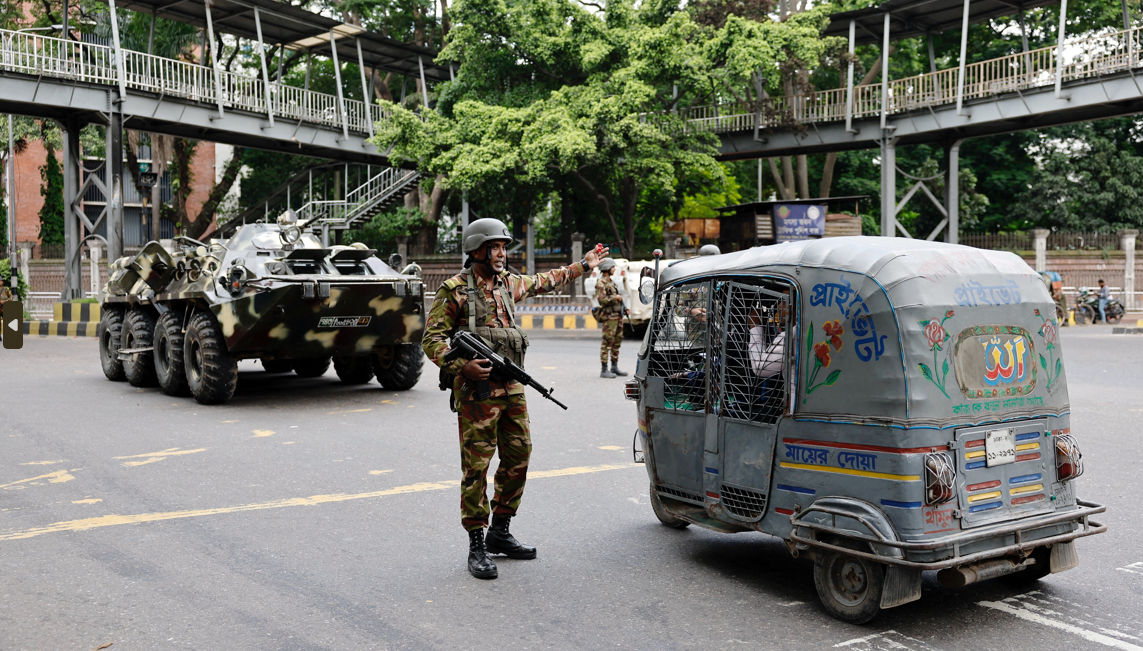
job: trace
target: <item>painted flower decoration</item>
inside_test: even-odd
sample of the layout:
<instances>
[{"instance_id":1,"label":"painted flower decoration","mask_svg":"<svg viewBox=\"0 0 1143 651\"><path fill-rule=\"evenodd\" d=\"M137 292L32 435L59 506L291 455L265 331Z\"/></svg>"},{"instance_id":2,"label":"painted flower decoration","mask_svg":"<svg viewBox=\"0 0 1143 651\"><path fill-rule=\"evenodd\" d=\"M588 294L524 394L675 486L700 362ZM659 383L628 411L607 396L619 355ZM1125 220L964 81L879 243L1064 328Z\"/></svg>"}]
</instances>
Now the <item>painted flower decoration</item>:
<instances>
[{"instance_id":1,"label":"painted flower decoration","mask_svg":"<svg viewBox=\"0 0 1143 651\"><path fill-rule=\"evenodd\" d=\"M822 367L828 367L831 361L829 349L829 342L822 342L814 345L814 352Z\"/></svg>"},{"instance_id":2,"label":"painted flower decoration","mask_svg":"<svg viewBox=\"0 0 1143 651\"><path fill-rule=\"evenodd\" d=\"M1034 314L1037 316L1041 316L1040 310L1037 308L1038 309L1034 309Z\"/></svg>"},{"instance_id":3,"label":"painted flower decoration","mask_svg":"<svg viewBox=\"0 0 1143 651\"><path fill-rule=\"evenodd\" d=\"M952 310L948 310L945 315L945 319L950 318L954 316L954 311Z\"/></svg>"},{"instance_id":4,"label":"painted flower decoration","mask_svg":"<svg viewBox=\"0 0 1143 651\"><path fill-rule=\"evenodd\" d=\"M924 328L924 333L932 350L942 350L941 345L947 337L947 333L940 322L934 319L928 322Z\"/></svg>"},{"instance_id":5,"label":"painted flower decoration","mask_svg":"<svg viewBox=\"0 0 1143 651\"><path fill-rule=\"evenodd\" d=\"M843 342L839 335L844 334L844 328L839 320L834 320L823 323L823 330L834 348L839 351L842 348Z\"/></svg>"},{"instance_id":6,"label":"painted flower decoration","mask_svg":"<svg viewBox=\"0 0 1143 651\"><path fill-rule=\"evenodd\" d=\"M1046 343L1053 344L1056 342L1057 336L1057 329L1054 323L1050 320L1044 322L1040 330L1040 334L1044 339Z\"/></svg>"}]
</instances>

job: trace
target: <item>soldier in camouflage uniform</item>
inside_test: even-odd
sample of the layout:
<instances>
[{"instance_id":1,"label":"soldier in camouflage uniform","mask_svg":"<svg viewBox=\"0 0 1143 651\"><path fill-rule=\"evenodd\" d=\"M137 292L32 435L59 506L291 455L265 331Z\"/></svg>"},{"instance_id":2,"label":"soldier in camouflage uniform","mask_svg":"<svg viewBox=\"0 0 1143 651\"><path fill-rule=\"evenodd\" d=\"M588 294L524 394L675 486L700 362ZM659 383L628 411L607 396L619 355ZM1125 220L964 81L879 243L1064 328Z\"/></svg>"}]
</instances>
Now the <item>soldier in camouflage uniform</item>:
<instances>
[{"instance_id":1,"label":"soldier in camouflage uniform","mask_svg":"<svg viewBox=\"0 0 1143 651\"><path fill-rule=\"evenodd\" d=\"M612 378L628 375L617 368L618 357L623 335L622 321L625 310L622 297L612 278L617 265L613 259L607 258L599 264L600 277L596 287L596 299L599 305L598 315L603 330L600 356L601 364L601 378ZM610 371L607 366L609 357L611 362Z\"/></svg>"},{"instance_id":2,"label":"soldier in camouflage uniform","mask_svg":"<svg viewBox=\"0 0 1143 651\"><path fill-rule=\"evenodd\" d=\"M470 534L468 569L476 578L496 579L498 570L488 554L505 554L510 558L535 559L536 549L518 542L509 531L509 520L516 514L524 489L531 446L527 407L522 384L490 378L491 364L485 360L457 360L445 363L451 337L458 330L467 330L482 338L491 348L522 367L528 339L514 318L515 302L531 296L550 292L584 274L608 252L589 252L580 263L528 277L506 273L507 247L513 240L505 223L494 219L477 219L463 231L463 251L468 255L464 271L441 284L428 315L422 345L427 356L442 369L442 387L451 386L453 407L458 415L462 469L461 503L462 525ZM490 509L486 493L486 473L492 457L498 450L500 461L495 474L495 490ZM491 392L488 398L480 401L475 394L477 381L489 381ZM492 525L484 535L491 509Z\"/></svg>"}]
</instances>

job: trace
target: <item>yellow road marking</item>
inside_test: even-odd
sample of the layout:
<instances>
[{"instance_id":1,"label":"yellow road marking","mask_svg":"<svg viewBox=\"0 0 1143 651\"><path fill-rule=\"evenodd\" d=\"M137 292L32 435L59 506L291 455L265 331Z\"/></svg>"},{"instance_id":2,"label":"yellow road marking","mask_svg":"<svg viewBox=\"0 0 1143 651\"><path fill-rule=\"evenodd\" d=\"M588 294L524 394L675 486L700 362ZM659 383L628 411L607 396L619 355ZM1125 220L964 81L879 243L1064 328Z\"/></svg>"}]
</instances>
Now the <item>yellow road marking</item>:
<instances>
[{"instance_id":1,"label":"yellow road marking","mask_svg":"<svg viewBox=\"0 0 1143 651\"><path fill-rule=\"evenodd\" d=\"M544 370L557 370L558 367L552 366L543 366L545 367L540 367Z\"/></svg>"},{"instance_id":2,"label":"yellow road marking","mask_svg":"<svg viewBox=\"0 0 1143 651\"><path fill-rule=\"evenodd\" d=\"M49 461L29 462L18 464L21 465L52 465L58 463L62 463L64 460L59 460L57 461Z\"/></svg>"},{"instance_id":3,"label":"yellow road marking","mask_svg":"<svg viewBox=\"0 0 1143 651\"><path fill-rule=\"evenodd\" d=\"M624 448L620 446L599 446L599 449L604 450L614 451L617 450L623 450Z\"/></svg>"},{"instance_id":4,"label":"yellow road marking","mask_svg":"<svg viewBox=\"0 0 1143 651\"><path fill-rule=\"evenodd\" d=\"M55 472L0 485L0 489L8 489L17 485L32 482L37 482L37 480L45 480L49 483L62 483L73 480L74 476L69 473L74 472L79 469L75 469L70 471L64 470L55 471Z\"/></svg>"},{"instance_id":5,"label":"yellow road marking","mask_svg":"<svg viewBox=\"0 0 1143 651\"><path fill-rule=\"evenodd\" d=\"M89 499L79 500L71 502L74 504L92 504L102 502L103 500L99 498L91 498Z\"/></svg>"},{"instance_id":6,"label":"yellow road marking","mask_svg":"<svg viewBox=\"0 0 1143 651\"><path fill-rule=\"evenodd\" d=\"M113 458L118 460L125 459L144 459L140 461L126 461L122 465L126 467L132 467L150 464L164 460L169 456L173 456L197 453L205 450L208 448L202 448L190 450L182 450L177 447L154 453L147 453L143 454L115 457Z\"/></svg>"},{"instance_id":7,"label":"yellow road marking","mask_svg":"<svg viewBox=\"0 0 1143 651\"><path fill-rule=\"evenodd\" d=\"M253 430L254 437L268 437L276 433L275 431L271 430Z\"/></svg>"},{"instance_id":8,"label":"yellow road marking","mask_svg":"<svg viewBox=\"0 0 1143 651\"><path fill-rule=\"evenodd\" d=\"M0 541L27 539L46 534L67 531L84 531L103 527L154 522L224 514L299 506L314 506L322 504L457 488L460 483L457 479L437 482L427 482L397 487L385 490L353 494L333 494L278 500L267 502L216 508L127 515L109 515L54 523L43 527L12 531L0 535ZM594 466L585 466L529 473L529 479L559 477L632 468L639 464L625 463Z\"/></svg>"},{"instance_id":9,"label":"yellow road marking","mask_svg":"<svg viewBox=\"0 0 1143 651\"><path fill-rule=\"evenodd\" d=\"M363 409L348 410L342 411L338 411L328 412L328 415L344 414L349 413L359 413L372 411L372 408L365 408Z\"/></svg>"},{"instance_id":10,"label":"yellow road marking","mask_svg":"<svg viewBox=\"0 0 1143 651\"><path fill-rule=\"evenodd\" d=\"M282 445L290 445L295 443L292 441L288 442L282 442Z\"/></svg>"},{"instance_id":11,"label":"yellow road marking","mask_svg":"<svg viewBox=\"0 0 1143 651\"><path fill-rule=\"evenodd\" d=\"M228 420L226 421L222 421L223 424L227 424L240 422L237 420Z\"/></svg>"},{"instance_id":12,"label":"yellow road marking","mask_svg":"<svg viewBox=\"0 0 1143 651\"><path fill-rule=\"evenodd\" d=\"M379 475L387 473L392 472L392 470L373 470L368 472L371 475Z\"/></svg>"}]
</instances>

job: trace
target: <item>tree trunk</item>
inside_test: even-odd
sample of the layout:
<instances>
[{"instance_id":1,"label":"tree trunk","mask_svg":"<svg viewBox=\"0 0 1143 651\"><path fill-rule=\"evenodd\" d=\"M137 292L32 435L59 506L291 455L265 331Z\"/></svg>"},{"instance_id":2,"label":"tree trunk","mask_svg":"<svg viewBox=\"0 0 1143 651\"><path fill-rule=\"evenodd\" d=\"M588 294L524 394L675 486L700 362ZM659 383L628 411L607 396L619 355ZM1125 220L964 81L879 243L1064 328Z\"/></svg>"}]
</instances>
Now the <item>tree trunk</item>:
<instances>
[{"instance_id":1,"label":"tree trunk","mask_svg":"<svg viewBox=\"0 0 1143 651\"><path fill-rule=\"evenodd\" d=\"M789 196L779 168L778 163L774 158L767 159L774 180L777 187L779 198L783 200L789 200L794 197Z\"/></svg>"},{"instance_id":2,"label":"tree trunk","mask_svg":"<svg viewBox=\"0 0 1143 651\"><path fill-rule=\"evenodd\" d=\"M441 12L441 25L442 41L447 41L447 36L451 28L451 22L449 16L448 4L447 0L440 0Z\"/></svg>"},{"instance_id":3,"label":"tree trunk","mask_svg":"<svg viewBox=\"0 0 1143 651\"><path fill-rule=\"evenodd\" d=\"M801 199L808 199L812 198L809 191L808 174L808 162L807 155L797 155L797 170L798 192Z\"/></svg>"},{"instance_id":4,"label":"tree trunk","mask_svg":"<svg viewBox=\"0 0 1143 651\"><path fill-rule=\"evenodd\" d=\"M242 156L245 148L235 147L232 154L223 171L222 177L219 183L215 184L193 223L198 234L190 236L196 239L209 230L214 220L214 215L218 207L225 198L236 181L243 165Z\"/></svg>"},{"instance_id":5,"label":"tree trunk","mask_svg":"<svg viewBox=\"0 0 1143 651\"><path fill-rule=\"evenodd\" d=\"M390 85L392 79L393 73L387 73L383 78L380 71L376 69L371 69L371 73L374 86L374 94L376 99L381 99L392 102L395 101L393 97Z\"/></svg>"},{"instance_id":6,"label":"tree trunk","mask_svg":"<svg viewBox=\"0 0 1143 651\"><path fill-rule=\"evenodd\" d=\"M190 233L192 226L188 221L186 202L190 192L193 176L191 169L191 163L193 159L197 142L179 138L174 140L172 150L172 161L174 174L177 185L172 197L173 221L185 232Z\"/></svg>"},{"instance_id":7,"label":"tree trunk","mask_svg":"<svg viewBox=\"0 0 1143 651\"><path fill-rule=\"evenodd\" d=\"M786 197L791 200L796 198L796 187L795 176L793 168L793 159L789 156L782 156L783 175Z\"/></svg>"}]
</instances>

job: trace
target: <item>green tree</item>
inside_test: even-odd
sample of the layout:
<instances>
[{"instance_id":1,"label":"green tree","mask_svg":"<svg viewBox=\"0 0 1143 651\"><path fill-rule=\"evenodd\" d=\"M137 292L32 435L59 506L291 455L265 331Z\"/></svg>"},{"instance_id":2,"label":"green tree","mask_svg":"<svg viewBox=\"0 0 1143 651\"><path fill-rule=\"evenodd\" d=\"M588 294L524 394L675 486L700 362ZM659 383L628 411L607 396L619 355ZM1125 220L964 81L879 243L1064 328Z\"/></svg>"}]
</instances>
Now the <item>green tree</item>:
<instances>
[{"instance_id":1,"label":"green tree","mask_svg":"<svg viewBox=\"0 0 1143 651\"><path fill-rule=\"evenodd\" d=\"M64 245L64 219L63 176L61 166L55 155L55 151L49 147L44 165L40 167L41 183L40 193L44 198L44 203L39 213L40 224L39 237L42 245Z\"/></svg>"}]
</instances>

